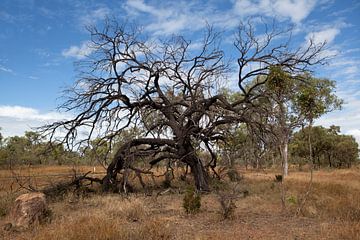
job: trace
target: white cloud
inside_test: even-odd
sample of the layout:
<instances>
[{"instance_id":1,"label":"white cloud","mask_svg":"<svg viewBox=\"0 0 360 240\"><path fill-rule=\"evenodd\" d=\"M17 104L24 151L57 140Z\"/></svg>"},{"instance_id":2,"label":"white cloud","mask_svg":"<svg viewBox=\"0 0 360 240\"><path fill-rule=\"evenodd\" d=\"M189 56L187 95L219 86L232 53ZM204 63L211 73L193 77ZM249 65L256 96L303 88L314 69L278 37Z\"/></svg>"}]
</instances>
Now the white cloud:
<instances>
[{"instance_id":1,"label":"white cloud","mask_svg":"<svg viewBox=\"0 0 360 240\"><path fill-rule=\"evenodd\" d=\"M153 8L153 7L146 4L145 4L143 0L129 0L128 2L127 0L127 5L134 8L135 9L139 10L140 11L148 13L152 13L155 12L155 8Z\"/></svg>"},{"instance_id":2,"label":"white cloud","mask_svg":"<svg viewBox=\"0 0 360 240\"><path fill-rule=\"evenodd\" d=\"M2 65L0 65L0 71L3 71L9 73L13 73L13 70Z\"/></svg>"},{"instance_id":3,"label":"white cloud","mask_svg":"<svg viewBox=\"0 0 360 240\"><path fill-rule=\"evenodd\" d=\"M341 132L345 134L350 134L354 136L360 145L360 124L359 126L360 120L360 92L357 90L348 90L346 91L340 91L336 94L341 98L344 99L345 103L342 110L333 112L325 115L318 119L315 123L328 127L332 125L341 126Z\"/></svg>"},{"instance_id":4,"label":"white cloud","mask_svg":"<svg viewBox=\"0 0 360 240\"><path fill-rule=\"evenodd\" d=\"M62 51L62 55L66 57L73 57L77 59L83 59L87 56L91 54L94 50L94 49L92 46L90 41L85 41L79 46L72 46L69 48Z\"/></svg>"},{"instance_id":5,"label":"white cloud","mask_svg":"<svg viewBox=\"0 0 360 240\"><path fill-rule=\"evenodd\" d=\"M352 75L360 72L358 68L358 66L350 66L345 68L343 73L347 75Z\"/></svg>"},{"instance_id":6,"label":"white cloud","mask_svg":"<svg viewBox=\"0 0 360 240\"><path fill-rule=\"evenodd\" d=\"M161 7L157 6L156 7L146 3L142 0L128 0L125 6L125 10L127 11L130 16L134 15L138 17L137 14L142 13L148 14L147 18L148 20L147 25L144 29L150 32L154 35L165 35L178 34L185 30L190 30L195 31L200 29L204 27L206 22L205 20L210 16L208 6L201 5L194 3L190 3L185 1L171 2L171 1L165 4L162 4Z\"/></svg>"},{"instance_id":7,"label":"white cloud","mask_svg":"<svg viewBox=\"0 0 360 240\"><path fill-rule=\"evenodd\" d=\"M101 7L97 9L89 12L80 18L80 22L81 26L87 26L94 25L99 21L104 20L110 13L111 12L109 8L105 7Z\"/></svg>"},{"instance_id":8,"label":"white cloud","mask_svg":"<svg viewBox=\"0 0 360 240\"><path fill-rule=\"evenodd\" d=\"M69 114L65 114L57 112L47 112L43 113L36 109L27 107L20 106L16 106L0 105L0 122L1 132L4 136L9 137L7 136L23 135L25 131L30 131L32 128L41 126L49 122L67 119L71 117Z\"/></svg>"},{"instance_id":9,"label":"white cloud","mask_svg":"<svg viewBox=\"0 0 360 240\"><path fill-rule=\"evenodd\" d=\"M185 29L189 26L189 20L188 16L184 15L179 16L179 17L165 21L158 22L150 24L146 27L147 30L152 32L156 35L167 35L180 32Z\"/></svg>"},{"instance_id":10,"label":"white cloud","mask_svg":"<svg viewBox=\"0 0 360 240\"><path fill-rule=\"evenodd\" d=\"M360 128L358 123L360 122L360 114L350 115L352 114L346 113L345 113L341 111L341 112L329 114L324 116L315 122L316 124L328 127L332 125L340 126L341 130L342 133L352 135L356 138L356 140L359 144L360 146Z\"/></svg>"},{"instance_id":11,"label":"white cloud","mask_svg":"<svg viewBox=\"0 0 360 240\"><path fill-rule=\"evenodd\" d=\"M325 42L329 44L331 43L340 32L340 30L341 29L333 27L335 28L329 28L316 32L312 32L307 35L306 38L307 41L314 40L312 41L316 44L319 44Z\"/></svg>"},{"instance_id":12,"label":"white cloud","mask_svg":"<svg viewBox=\"0 0 360 240\"><path fill-rule=\"evenodd\" d=\"M126 5L134 10L135 10L153 15L157 16L159 18L166 18L171 16L172 15L172 11L170 10L163 9L146 4L143 0L128 0L126 4L128 4Z\"/></svg>"},{"instance_id":13,"label":"white cloud","mask_svg":"<svg viewBox=\"0 0 360 240\"><path fill-rule=\"evenodd\" d=\"M69 115L56 112L54 112L40 113L37 109L26 107L20 106L16 106L0 105L0 117L4 117L17 119L24 120L32 120L49 121L54 120L65 119L69 117Z\"/></svg>"},{"instance_id":14,"label":"white cloud","mask_svg":"<svg viewBox=\"0 0 360 240\"><path fill-rule=\"evenodd\" d=\"M346 134L354 136L358 143L360 144L360 128L356 129L353 129L346 132Z\"/></svg>"},{"instance_id":15,"label":"white cloud","mask_svg":"<svg viewBox=\"0 0 360 240\"><path fill-rule=\"evenodd\" d=\"M239 15L244 16L259 15L263 15L271 17L290 18L293 23L299 23L307 17L311 12L314 8L316 4L316 0L258 0L254 1L248 0L237 0L235 3L235 10Z\"/></svg>"},{"instance_id":16,"label":"white cloud","mask_svg":"<svg viewBox=\"0 0 360 240\"><path fill-rule=\"evenodd\" d=\"M342 52L339 56L332 60L329 65L325 67L330 73L331 71L331 77L340 80L344 80L348 82L350 81L355 83L359 83L360 75L360 68L359 70L360 59L351 56L347 53ZM341 86L348 87L343 83L345 82L338 81Z\"/></svg>"},{"instance_id":17,"label":"white cloud","mask_svg":"<svg viewBox=\"0 0 360 240\"><path fill-rule=\"evenodd\" d=\"M194 31L202 29L206 26L206 22L222 29L231 29L237 26L242 17L246 17L250 16L259 15L270 17L276 17L279 21L289 20L295 23L299 23L307 17L315 7L317 0L235 0L231 1L232 5L230 9L226 10L219 9L216 1L211 1L204 3L196 1L183 1L185 0L163 2L155 4L154 1L149 2L142 0L127 0L124 8L127 12L128 17L141 18L140 14L146 15L145 29L155 35L163 35L178 34L188 30Z\"/></svg>"}]
</instances>

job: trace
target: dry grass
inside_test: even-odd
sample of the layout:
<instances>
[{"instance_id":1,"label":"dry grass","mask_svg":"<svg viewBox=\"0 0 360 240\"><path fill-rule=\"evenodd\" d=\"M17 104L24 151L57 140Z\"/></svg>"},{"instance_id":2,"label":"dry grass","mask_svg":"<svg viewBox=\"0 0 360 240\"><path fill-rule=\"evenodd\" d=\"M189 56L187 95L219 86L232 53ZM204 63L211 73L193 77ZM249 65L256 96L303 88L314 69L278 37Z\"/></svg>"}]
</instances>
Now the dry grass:
<instances>
[{"instance_id":1,"label":"dry grass","mask_svg":"<svg viewBox=\"0 0 360 240\"><path fill-rule=\"evenodd\" d=\"M75 204L66 201L59 203L53 204L53 221L49 224L39 226L31 231L19 233L9 233L6 237L10 239L34 239L39 240L56 239L63 240L102 239L125 239L169 239L171 235L169 227L166 222L149 215L142 198L134 198L124 199L119 196L113 196L97 196L87 199L83 199Z\"/></svg>"},{"instance_id":2,"label":"dry grass","mask_svg":"<svg viewBox=\"0 0 360 240\"><path fill-rule=\"evenodd\" d=\"M155 197L161 189L153 190L153 197L140 193L125 197L118 195L93 195L86 197L69 194L63 201L49 203L53 213L53 219L51 223L44 224L25 232L7 232L0 230L0 239L225 239L360 239L360 173L357 168L346 170L324 170L314 172L314 178L313 187L300 216L294 216L299 202L307 190L309 179L309 173L303 172L291 172L290 176L286 178L284 184L286 191L286 209L282 209L279 184L275 182L275 170L257 172L238 169L244 177L238 186L238 192L249 190L249 196L245 198L241 197L234 200L235 207L231 220L223 220L221 213L221 206L217 194L213 193L202 196L200 212L195 215L187 215L182 207L183 201L183 195L175 191ZM215 183L217 188L225 189L233 189L236 183L227 182L223 183ZM2 204L6 210L12 199L0 201L0 210ZM174 181L173 186L181 187L183 183ZM7 219L1 216L0 225L4 224ZM147 179L148 184L153 184L152 179ZM57 172L52 167L50 171Z\"/></svg>"}]
</instances>

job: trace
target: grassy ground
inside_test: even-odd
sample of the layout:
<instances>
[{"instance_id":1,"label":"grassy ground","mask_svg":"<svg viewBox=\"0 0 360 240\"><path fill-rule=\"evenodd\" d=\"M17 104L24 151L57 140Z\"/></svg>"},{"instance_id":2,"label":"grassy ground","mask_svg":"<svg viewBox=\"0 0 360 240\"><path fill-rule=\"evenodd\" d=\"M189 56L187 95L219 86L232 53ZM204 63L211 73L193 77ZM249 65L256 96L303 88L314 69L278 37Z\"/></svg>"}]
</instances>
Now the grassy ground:
<instances>
[{"instance_id":1,"label":"grassy ground","mask_svg":"<svg viewBox=\"0 0 360 240\"><path fill-rule=\"evenodd\" d=\"M152 186L151 190L145 192L138 186L139 191L126 196L115 194L99 195L101 194L79 195L68 193L62 198L48 201L52 212L51 222L37 226L32 229L20 232L0 230L0 239L136 239L294 239L360 239L360 169L354 168L347 170L322 170L314 172L314 179L311 190L299 214L296 214L309 188L310 173L306 172L291 172L283 184L274 181L274 170L259 171L246 171L242 169L237 169L245 178L237 183L232 183L227 180L222 182L215 181L212 185L215 190L211 194L202 195L200 212L196 214L186 214L182 206L187 183L175 180L173 189L162 194L164 189ZM7 210L16 196L22 192L10 184L12 180L2 181L0 208L3 212L0 222L0 227L8 221ZM232 195L237 195L233 200L236 207L230 219L224 220L219 198ZM72 172L66 167L42 167L29 170L32 175L47 173L57 173ZM50 180L37 178L37 186L43 186ZM89 167L80 167L76 169L85 172L93 169ZM0 176L9 176L9 172L0 170ZM144 179L150 185L155 183L150 179ZM245 198L243 193L245 190L249 193ZM282 203L282 195L285 203L285 209ZM157 179L157 184L160 185L161 179Z\"/></svg>"}]
</instances>

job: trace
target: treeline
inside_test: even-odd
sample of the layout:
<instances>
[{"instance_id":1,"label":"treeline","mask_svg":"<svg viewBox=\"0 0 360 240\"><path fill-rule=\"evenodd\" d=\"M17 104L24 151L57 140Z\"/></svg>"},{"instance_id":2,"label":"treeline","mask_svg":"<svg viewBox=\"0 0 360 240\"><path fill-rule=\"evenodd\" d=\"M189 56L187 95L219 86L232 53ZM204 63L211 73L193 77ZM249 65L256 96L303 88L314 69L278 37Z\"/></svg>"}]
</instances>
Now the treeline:
<instances>
[{"instance_id":1,"label":"treeline","mask_svg":"<svg viewBox=\"0 0 360 240\"><path fill-rule=\"evenodd\" d=\"M9 167L17 165L67 165L80 164L93 165L100 164L107 165L108 160L112 158L113 151L109 150L109 145L104 141L97 139L90 141L89 145L85 146L74 151L69 150L62 144L57 144L51 143L38 133L33 131L26 131L23 136L16 136L5 138L0 134L0 167ZM137 129L131 129L120 134L117 139L119 146L126 139L136 134Z\"/></svg>"},{"instance_id":2,"label":"treeline","mask_svg":"<svg viewBox=\"0 0 360 240\"><path fill-rule=\"evenodd\" d=\"M350 167L354 164L358 163L359 159L359 151L357 142L353 136L340 134L340 127L336 126L332 126L329 128L325 128L321 126L317 126L311 128L307 127L296 133L294 135L291 141L290 147L293 158L293 163L304 164L309 157L309 134L310 136L312 151L312 156L313 164L320 168L322 166L334 167L338 168L345 167Z\"/></svg>"},{"instance_id":3,"label":"treeline","mask_svg":"<svg viewBox=\"0 0 360 240\"><path fill-rule=\"evenodd\" d=\"M28 131L22 136L16 136L5 138L0 134L0 166L4 167L8 167L12 165L38 165L42 164L49 165L84 164L90 165L99 164L106 164L112 156L113 151L109 151L109 144L96 139L91 141L87 148L81 148L77 151L72 151L68 150L61 144L55 145L51 145L46 139L36 132ZM311 143L312 156L311 159L315 167L346 168L359 163L359 152L358 145L353 136L349 135L340 134L340 127L332 125L329 129L322 126L314 126L312 127L305 127L294 133L289 142L289 163L301 167L310 162L309 151ZM235 127L229 126L226 142L219 142L217 149L219 164L229 166L240 165L255 168L260 168L277 166L282 165L282 160L281 151L277 144L265 144L251 134L245 125L239 125ZM118 139L118 146L130 137L138 134L139 129L131 129L133 130L123 132ZM205 152L201 152L201 158L206 162L210 157Z\"/></svg>"},{"instance_id":4,"label":"treeline","mask_svg":"<svg viewBox=\"0 0 360 240\"><path fill-rule=\"evenodd\" d=\"M59 165L76 163L77 162L82 161L81 156L78 152L66 150L62 144L54 145L50 145L48 141L47 141L36 132L29 131L25 132L24 136L15 136L6 138L0 137L0 166L28 165L45 164L55 164Z\"/></svg>"},{"instance_id":5,"label":"treeline","mask_svg":"<svg viewBox=\"0 0 360 240\"><path fill-rule=\"evenodd\" d=\"M315 168L327 167L334 168L348 168L355 164L359 164L359 151L358 144L353 136L349 135L340 134L340 127L331 125L328 129L322 126L313 126L309 127L305 127L294 133L289 142L289 164L296 165L300 168L307 164L312 163ZM251 134L246 126L243 125L229 130L226 144L220 144L219 147L223 164L232 166L238 164L254 168L261 168L283 165L282 156L282 152L278 144L273 142L266 144L255 136ZM310 146L311 148L311 158L310 155Z\"/></svg>"}]
</instances>

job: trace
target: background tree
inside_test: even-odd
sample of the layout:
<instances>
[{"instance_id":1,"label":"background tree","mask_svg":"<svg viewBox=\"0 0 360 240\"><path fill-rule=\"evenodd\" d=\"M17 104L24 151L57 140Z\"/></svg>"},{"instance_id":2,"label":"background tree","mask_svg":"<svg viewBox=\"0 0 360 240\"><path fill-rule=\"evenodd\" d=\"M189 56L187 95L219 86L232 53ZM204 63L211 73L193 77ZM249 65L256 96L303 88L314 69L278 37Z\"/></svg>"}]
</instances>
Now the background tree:
<instances>
[{"instance_id":1,"label":"background tree","mask_svg":"<svg viewBox=\"0 0 360 240\"><path fill-rule=\"evenodd\" d=\"M4 149L4 139L0 131L0 167L4 166L6 163L7 155ZM1 131L1 127L0 129Z\"/></svg>"},{"instance_id":2,"label":"background tree","mask_svg":"<svg viewBox=\"0 0 360 240\"><path fill-rule=\"evenodd\" d=\"M340 132L340 128L336 126L331 126L330 128L326 128L319 126L311 127L309 126L296 133L291 141L291 154L296 161L300 165L304 164L308 158L308 135L315 136L312 141L313 164L319 168L322 166L335 167L341 168L342 167L350 167L354 163L358 162L359 158L358 151L359 153L358 144L352 136L339 134Z\"/></svg>"},{"instance_id":3,"label":"background tree","mask_svg":"<svg viewBox=\"0 0 360 240\"><path fill-rule=\"evenodd\" d=\"M3 137L1 133L1 132L0 133L0 149L2 147L4 138ZM0 126L0 131L2 130L2 129Z\"/></svg>"},{"instance_id":4,"label":"background tree","mask_svg":"<svg viewBox=\"0 0 360 240\"><path fill-rule=\"evenodd\" d=\"M267 134L270 134L277 144L282 159L283 171L284 176L288 176L288 145L294 129L301 127L311 122L315 119L326 113L340 108L342 101L338 99L334 92L335 86L335 82L325 79L314 78L308 73L292 76L277 66L272 67L266 83L261 89L263 101L260 111L263 118L253 119L256 122L263 120L258 123L264 125L263 128L267 129Z\"/></svg>"},{"instance_id":5,"label":"background tree","mask_svg":"<svg viewBox=\"0 0 360 240\"><path fill-rule=\"evenodd\" d=\"M90 140L89 146L87 146L80 150L82 154L83 162L89 164L93 165L95 164L99 164L105 167L109 164L109 162L113 156L113 152L110 149L110 144L106 141L99 138L95 138L97 139ZM114 145L119 147L125 143L130 139L135 138L140 135L140 129L136 128L131 128L123 131L118 135L114 141Z\"/></svg>"},{"instance_id":6,"label":"background tree","mask_svg":"<svg viewBox=\"0 0 360 240\"><path fill-rule=\"evenodd\" d=\"M30 131L26 131L24 136L14 136L6 138L3 142L3 144L0 148L0 165L10 167L18 165L25 165L48 164L70 164L79 163L79 154L71 151L65 150L64 146L60 145L53 146L50 150L49 144L42 136L35 132Z\"/></svg>"}]
</instances>

